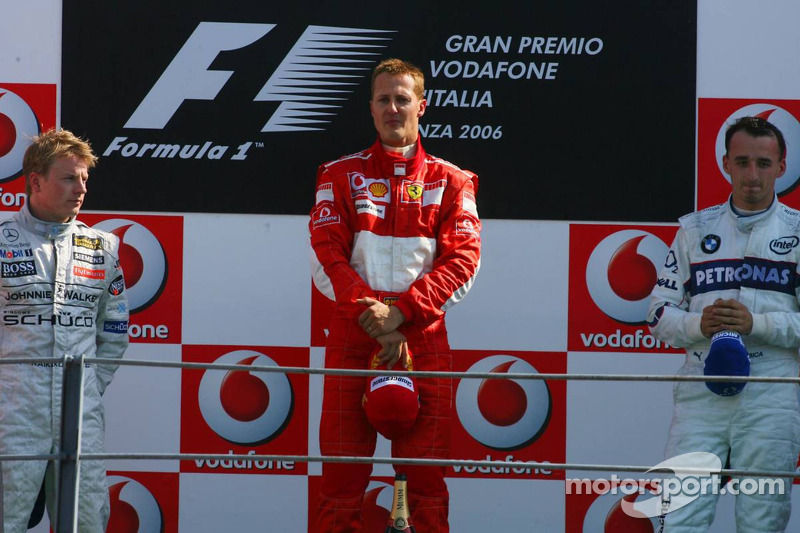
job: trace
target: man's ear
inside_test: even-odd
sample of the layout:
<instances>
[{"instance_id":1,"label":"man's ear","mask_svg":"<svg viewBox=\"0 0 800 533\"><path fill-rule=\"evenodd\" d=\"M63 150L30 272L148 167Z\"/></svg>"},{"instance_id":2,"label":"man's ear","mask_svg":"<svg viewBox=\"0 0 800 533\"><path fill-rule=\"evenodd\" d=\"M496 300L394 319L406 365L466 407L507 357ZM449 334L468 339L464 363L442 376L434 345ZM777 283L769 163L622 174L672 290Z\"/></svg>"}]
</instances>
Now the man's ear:
<instances>
[{"instance_id":1,"label":"man's ear","mask_svg":"<svg viewBox=\"0 0 800 533\"><path fill-rule=\"evenodd\" d=\"M41 185L42 175L36 172L31 172L28 177L32 192L41 192Z\"/></svg>"}]
</instances>

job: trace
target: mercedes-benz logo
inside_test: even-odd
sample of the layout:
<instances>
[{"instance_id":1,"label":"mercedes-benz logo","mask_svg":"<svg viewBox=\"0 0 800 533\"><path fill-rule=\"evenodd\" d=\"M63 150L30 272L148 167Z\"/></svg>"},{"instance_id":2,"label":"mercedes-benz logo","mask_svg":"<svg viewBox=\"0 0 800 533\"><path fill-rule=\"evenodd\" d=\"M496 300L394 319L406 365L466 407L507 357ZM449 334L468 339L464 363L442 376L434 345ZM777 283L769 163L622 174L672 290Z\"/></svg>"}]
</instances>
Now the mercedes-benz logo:
<instances>
[{"instance_id":1,"label":"mercedes-benz logo","mask_svg":"<svg viewBox=\"0 0 800 533\"><path fill-rule=\"evenodd\" d=\"M9 228L5 228L2 232L4 238L10 242L14 242L18 240L19 236L19 234L17 230Z\"/></svg>"}]
</instances>

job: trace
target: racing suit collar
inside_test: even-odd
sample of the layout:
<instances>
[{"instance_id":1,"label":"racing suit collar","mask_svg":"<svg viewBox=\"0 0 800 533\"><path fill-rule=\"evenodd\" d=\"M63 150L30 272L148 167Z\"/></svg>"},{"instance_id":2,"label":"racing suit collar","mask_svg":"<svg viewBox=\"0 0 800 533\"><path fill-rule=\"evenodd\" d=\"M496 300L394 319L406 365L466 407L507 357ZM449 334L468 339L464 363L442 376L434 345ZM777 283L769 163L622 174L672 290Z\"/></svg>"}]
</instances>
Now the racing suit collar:
<instances>
[{"instance_id":1,"label":"racing suit collar","mask_svg":"<svg viewBox=\"0 0 800 533\"><path fill-rule=\"evenodd\" d=\"M411 158L407 159L398 153L386 151L383 147L379 137L376 141L371 150L374 155L382 175L396 178L410 177L417 174L424 163L426 155L421 143L420 136L416 142L417 146L415 155Z\"/></svg>"},{"instance_id":2,"label":"racing suit collar","mask_svg":"<svg viewBox=\"0 0 800 533\"><path fill-rule=\"evenodd\" d=\"M54 240L67 234L74 223L75 219L74 217L65 223L46 222L34 217L26 203L19 212L19 221L24 228L34 234L50 240Z\"/></svg>"},{"instance_id":3,"label":"racing suit collar","mask_svg":"<svg viewBox=\"0 0 800 533\"><path fill-rule=\"evenodd\" d=\"M732 194L727 203L727 209L729 214L736 222L737 228L742 231L750 231L755 225L769 217L774 213L778 206L777 197L775 194L769 207L765 211L752 215L740 215L735 210L732 201Z\"/></svg>"}]
</instances>

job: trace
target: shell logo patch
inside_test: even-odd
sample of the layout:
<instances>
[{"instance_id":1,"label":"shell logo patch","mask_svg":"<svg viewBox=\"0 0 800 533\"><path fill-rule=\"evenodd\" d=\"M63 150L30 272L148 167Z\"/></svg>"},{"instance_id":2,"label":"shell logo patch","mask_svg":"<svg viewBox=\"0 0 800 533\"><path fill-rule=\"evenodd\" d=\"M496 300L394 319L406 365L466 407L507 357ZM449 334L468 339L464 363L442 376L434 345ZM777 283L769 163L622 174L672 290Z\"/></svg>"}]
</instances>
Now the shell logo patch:
<instances>
[{"instance_id":1,"label":"shell logo patch","mask_svg":"<svg viewBox=\"0 0 800 533\"><path fill-rule=\"evenodd\" d=\"M369 192L376 198L380 198L384 197L387 193L388 189L386 185L380 182L373 182L368 188Z\"/></svg>"}]
</instances>

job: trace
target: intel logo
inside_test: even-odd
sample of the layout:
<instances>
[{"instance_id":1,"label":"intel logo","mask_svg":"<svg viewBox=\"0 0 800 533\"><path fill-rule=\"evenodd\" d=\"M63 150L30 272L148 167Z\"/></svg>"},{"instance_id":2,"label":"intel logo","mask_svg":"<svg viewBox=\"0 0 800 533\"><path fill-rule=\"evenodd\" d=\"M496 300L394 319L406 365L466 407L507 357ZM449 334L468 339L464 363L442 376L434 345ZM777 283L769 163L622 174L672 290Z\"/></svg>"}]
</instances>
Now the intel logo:
<instances>
[{"instance_id":1,"label":"intel logo","mask_svg":"<svg viewBox=\"0 0 800 533\"><path fill-rule=\"evenodd\" d=\"M787 254L800 243L800 239L796 236L786 236L781 238L773 239L769 244L770 250L775 253L781 255L785 255Z\"/></svg>"}]
</instances>

